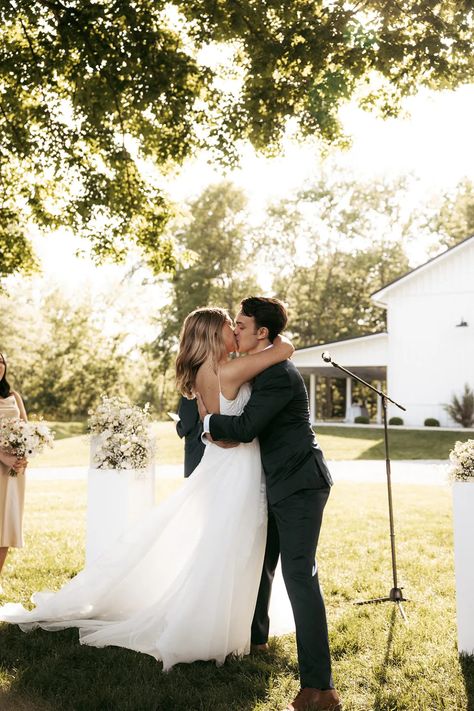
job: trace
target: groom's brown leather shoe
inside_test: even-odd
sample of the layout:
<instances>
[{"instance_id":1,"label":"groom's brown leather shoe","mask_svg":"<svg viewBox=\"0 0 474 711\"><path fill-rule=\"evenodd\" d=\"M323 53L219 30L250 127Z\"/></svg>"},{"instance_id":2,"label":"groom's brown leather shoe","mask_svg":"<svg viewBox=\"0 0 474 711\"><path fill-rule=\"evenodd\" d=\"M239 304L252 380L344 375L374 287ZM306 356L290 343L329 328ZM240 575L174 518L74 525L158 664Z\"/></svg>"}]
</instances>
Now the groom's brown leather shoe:
<instances>
[{"instance_id":1,"label":"groom's brown leather shoe","mask_svg":"<svg viewBox=\"0 0 474 711\"><path fill-rule=\"evenodd\" d=\"M342 711L342 705L339 697L337 693L334 689L322 690L306 687L301 690L293 701L287 707L284 711Z\"/></svg>"},{"instance_id":2,"label":"groom's brown leather shoe","mask_svg":"<svg viewBox=\"0 0 474 711\"><path fill-rule=\"evenodd\" d=\"M263 653L268 652L269 648L269 647L268 643L265 643L261 644L251 644L251 650L250 648L251 653Z\"/></svg>"}]
</instances>

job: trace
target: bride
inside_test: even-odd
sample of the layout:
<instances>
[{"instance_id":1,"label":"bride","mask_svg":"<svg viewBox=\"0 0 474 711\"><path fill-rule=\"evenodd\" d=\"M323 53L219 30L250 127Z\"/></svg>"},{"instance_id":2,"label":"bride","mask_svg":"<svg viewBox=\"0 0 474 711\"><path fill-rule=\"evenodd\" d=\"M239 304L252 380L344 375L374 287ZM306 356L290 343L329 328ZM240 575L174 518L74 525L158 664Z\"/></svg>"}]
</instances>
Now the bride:
<instances>
[{"instance_id":1,"label":"bride","mask_svg":"<svg viewBox=\"0 0 474 711\"><path fill-rule=\"evenodd\" d=\"M0 620L16 623L25 631L40 627L50 631L78 626L81 644L99 647L114 645L149 654L162 661L165 671L177 663L212 659L221 665L229 653L248 654L250 647L250 631L262 569L267 527L266 492L257 439L249 443L225 447L209 442L199 466L180 489L152 510L138 526L121 537L120 546L114 545L57 592L37 592L31 597L36 607L28 612L22 605L10 603L0 607ZM233 416L241 413L251 393L250 380L270 366L287 359L294 350L290 342L279 336L267 350L230 361L227 355L237 349L231 320L225 309L203 308L190 313L183 324L176 366L177 385L187 398L199 391L209 411Z\"/></svg>"}]
</instances>

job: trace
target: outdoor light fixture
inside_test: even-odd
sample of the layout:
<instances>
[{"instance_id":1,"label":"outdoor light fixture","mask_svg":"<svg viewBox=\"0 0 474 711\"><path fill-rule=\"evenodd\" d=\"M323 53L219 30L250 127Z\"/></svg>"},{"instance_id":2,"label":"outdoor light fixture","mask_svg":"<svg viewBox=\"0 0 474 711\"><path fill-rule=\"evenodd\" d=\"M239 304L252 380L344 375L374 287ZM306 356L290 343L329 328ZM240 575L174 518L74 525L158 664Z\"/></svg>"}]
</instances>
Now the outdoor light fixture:
<instances>
[{"instance_id":1,"label":"outdoor light fixture","mask_svg":"<svg viewBox=\"0 0 474 711\"><path fill-rule=\"evenodd\" d=\"M468 323L465 321L463 317L461 317L460 323L456 324L456 327L468 327Z\"/></svg>"}]
</instances>

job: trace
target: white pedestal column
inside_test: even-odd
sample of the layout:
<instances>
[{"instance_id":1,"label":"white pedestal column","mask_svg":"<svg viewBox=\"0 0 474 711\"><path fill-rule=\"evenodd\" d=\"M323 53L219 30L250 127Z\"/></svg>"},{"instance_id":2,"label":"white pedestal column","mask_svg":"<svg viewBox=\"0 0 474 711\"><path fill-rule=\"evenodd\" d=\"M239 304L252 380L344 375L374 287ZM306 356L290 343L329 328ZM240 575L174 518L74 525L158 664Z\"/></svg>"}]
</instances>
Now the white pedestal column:
<instances>
[{"instance_id":1,"label":"white pedestal column","mask_svg":"<svg viewBox=\"0 0 474 711\"><path fill-rule=\"evenodd\" d=\"M316 376L313 372L310 375L310 389L309 400L310 416L310 420L311 424L314 424L316 420Z\"/></svg>"},{"instance_id":2,"label":"white pedestal column","mask_svg":"<svg viewBox=\"0 0 474 711\"><path fill-rule=\"evenodd\" d=\"M141 518L154 504L154 466L144 470L101 470L90 468L88 475L88 497L86 551L86 564L93 562L98 556L115 542L127 529Z\"/></svg>"},{"instance_id":3,"label":"white pedestal column","mask_svg":"<svg viewBox=\"0 0 474 711\"><path fill-rule=\"evenodd\" d=\"M474 612L473 608L474 594L474 503L474 482L454 481L453 487L454 554L455 560L456 595L458 638L458 652L472 655L474 651Z\"/></svg>"}]
</instances>

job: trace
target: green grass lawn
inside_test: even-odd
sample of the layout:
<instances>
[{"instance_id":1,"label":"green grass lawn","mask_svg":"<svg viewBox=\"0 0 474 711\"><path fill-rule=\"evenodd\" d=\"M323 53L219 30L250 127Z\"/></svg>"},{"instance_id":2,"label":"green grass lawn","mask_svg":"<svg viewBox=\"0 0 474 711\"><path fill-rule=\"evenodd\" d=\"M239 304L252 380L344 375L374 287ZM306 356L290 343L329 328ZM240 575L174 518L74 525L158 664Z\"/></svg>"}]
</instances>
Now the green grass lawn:
<instances>
[{"instance_id":1,"label":"green grass lawn","mask_svg":"<svg viewBox=\"0 0 474 711\"><path fill-rule=\"evenodd\" d=\"M399 579L410 601L405 604L410 623L405 626L394 604L354 607L354 601L387 594L392 584L385 486L342 483L335 486L327 507L319 549L320 575L327 603L335 681L345 703L345 711L467 711L474 708L474 659L459 659L456 648L455 609L450 488L394 485ZM179 666L164 675L155 659L125 649L80 647L75 629L53 634L40 630L25 635L16 626L0 625L0 710L63 711L279 711L298 689L297 667L293 634L272 641L269 655L229 661L219 669L211 661ZM14 552L8 559L3 583L8 599L26 602L33 591L46 588L56 589L82 567L84 555L85 482L29 482L26 511L26 548ZM181 481L160 483L159 497L165 496L172 487L184 485Z\"/></svg>"},{"instance_id":2,"label":"green grass lawn","mask_svg":"<svg viewBox=\"0 0 474 711\"><path fill-rule=\"evenodd\" d=\"M336 460L371 459L377 460L384 459L383 430L378 428L325 426L321 425L316 428L317 437L327 459ZM456 441L474 437L473 432L463 432L397 430L392 428L389 435L391 459L447 459L450 451ZM89 445L85 423L75 422L71 423L48 423L57 434L54 448L31 460L31 467L58 467L87 466L89 462ZM183 444L176 433L174 423L167 421L153 423L153 431L157 438L157 463L165 465L183 463Z\"/></svg>"},{"instance_id":3,"label":"green grass lawn","mask_svg":"<svg viewBox=\"0 0 474 711\"><path fill-rule=\"evenodd\" d=\"M318 440L325 453L326 458L334 460L373 459L385 459L383 428L343 427L319 425L315 428ZM474 437L474 431L401 430L394 428L389 428L389 445L391 458L401 460L434 459L447 459L452 448L457 440L463 441Z\"/></svg>"}]
</instances>

